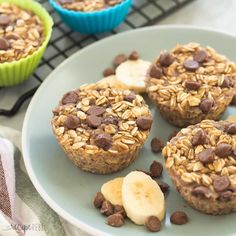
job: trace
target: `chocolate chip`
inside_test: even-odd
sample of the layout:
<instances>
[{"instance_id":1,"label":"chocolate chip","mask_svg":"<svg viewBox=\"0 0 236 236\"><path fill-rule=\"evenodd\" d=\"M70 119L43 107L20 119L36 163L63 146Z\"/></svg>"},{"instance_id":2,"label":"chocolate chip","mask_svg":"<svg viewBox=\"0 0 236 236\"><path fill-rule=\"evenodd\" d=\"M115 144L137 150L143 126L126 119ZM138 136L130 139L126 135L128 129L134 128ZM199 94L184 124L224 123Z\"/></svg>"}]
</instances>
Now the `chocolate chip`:
<instances>
[{"instance_id":1,"label":"chocolate chip","mask_svg":"<svg viewBox=\"0 0 236 236\"><path fill-rule=\"evenodd\" d=\"M221 143L217 145L215 149L215 154L220 157L223 158L230 156L232 152L232 146L228 144L224 143Z\"/></svg>"},{"instance_id":2,"label":"chocolate chip","mask_svg":"<svg viewBox=\"0 0 236 236\"><path fill-rule=\"evenodd\" d=\"M234 95L231 101L230 105L235 106L236 106L236 95Z\"/></svg>"},{"instance_id":3,"label":"chocolate chip","mask_svg":"<svg viewBox=\"0 0 236 236\"><path fill-rule=\"evenodd\" d=\"M97 192L96 194L93 202L95 207L97 208L101 208L102 205L105 200L105 199L102 193L101 192Z\"/></svg>"},{"instance_id":4,"label":"chocolate chip","mask_svg":"<svg viewBox=\"0 0 236 236\"><path fill-rule=\"evenodd\" d=\"M94 105L96 106L91 106L87 112L89 115L99 116L103 114L103 112L104 114L106 110L104 110L106 109L100 106L98 106Z\"/></svg>"},{"instance_id":5,"label":"chocolate chip","mask_svg":"<svg viewBox=\"0 0 236 236\"><path fill-rule=\"evenodd\" d=\"M62 103L63 105L70 104L74 104L78 102L79 97L77 93L73 91L71 92L69 92L64 95L62 99Z\"/></svg>"},{"instance_id":6,"label":"chocolate chip","mask_svg":"<svg viewBox=\"0 0 236 236\"><path fill-rule=\"evenodd\" d=\"M0 15L0 26L6 26L10 23L10 19L11 20L9 16Z\"/></svg>"},{"instance_id":7,"label":"chocolate chip","mask_svg":"<svg viewBox=\"0 0 236 236\"><path fill-rule=\"evenodd\" d=\"M117 117L105 117L102 121L103 124L112 124L117 125L119 121Z\"/></svg>"},{"instance_id":8,"label":"chocolate chip","mask_svg":"<svg viewBox=\"0 0 236 236\"><path fill-rule=\"evenodd\" d=\"M120 54L118 55L114 58L113 63L115 66L115 67L119 66L119 65L127 60L127 56L124 54Z\"/></svg>"},{"instance_id":9,"label":"chocolate chip","mask_svg":"<svg viewBox=\"0 0 236 236\"><path fill-rule=\"evenodd\" d=\"M157 153L161 152L162 148L163 148L163 144L161 140L157 138L153 138L151 141L151 148L152 152Z\"/></svg>"},{"instance_id":10,"label":"chocolate chip","mask_svg":"<svg viewBox=\"0 0 236 236\"><path fill-rule=\"evenodd\" d=\"M192 144L193 146L202 145L206 143L207 137L205 132L201 129L193 136L192 140Z\"/></svg>"},{"instance_id":11,"label":"chocolate chip","mask_svg":"<svg viewBox=\"0 0 236 236\"><path fill-rule=\"evenodd\" d=\"M222 202L227 202L231 200L232 200L232 199L234 196L233 192L229 190L225 191L221 193L220 194L218 198L216 199Z\"/></svg>"},{"instance_id":12,"label":"chocolate chip","mask_svg":"<svg viewBox=\"0 0 236 236\"><path fill-rule=\"evenodd\" d=\"M211 194L211 191L209 190L210 189L204 186L198 186L194 188L191 193L192 193L193 196L200 197L210 198Z\"/></svg>"},{"instance_id":13,"label":"chocolate chip","mask_svg":"<svg viewBox=\"0 0 236 236\"><path fill-rule=\"evenodd\" d=\"M188 217L186 213L182 211L177 211L175 212L171 215L170 220L173 224L182 225L187 223L188 221Z\"/></svg>"},{"instance_id":14,"label":"chocolate chip","mask_svg":"<svg viewBox=\"0 0 236 236\"><path fill-rule=\"evenodd\" d=\"M157 180L157 182L163 193L167 193L169 189L169 185L163 181L159 180Z\"/></svg>"},{"instance_id":15,"label":"chocolate chip","mask_svg":"<svg viewBox=\"0 0 236 236\"><path fill-rule=\"evenodd\" d=\"M125 219L126 217L126 213L124 207L120 205L115 205L114 208L114 213L118 213L121 214Z\"/></svg>"},{"instance_id":16,"label":"chocolate chip","mask_svg":"<svg viewBox=\"0 0 236 236\"><path fill-rule=\"evenodd\" d=\"M221 88L230 88L232 85L232 81L228 78L230 77L224 77L223 83L221 84Z\"/></svg>"},{"instance_id":17,"label":"chocolate chip","mask_svg":"<svg viewBox=\"0 0 236 236\"><path fill-rule=\"evenodd\" d=\"M118 213L111 215L107 218L107 224L113 227L122 227L120 226L124 225L124 219L122 215Z\"/></svg>"},{"instance_id":18,"label":"chocolate chip","mask_svg":"<svg viewBox=\"0 0 236 236\"><path fill-rule=\"evenodd\" d=\"M186 81L185 83L185 87L189 90L194 90L195 91L199 89L201 85L199 82L193 81Z\"/></svg>"},{"instance_id":19,"label":"chocolate chip","mask_svg":"<svg viewBox=\"0 0 236 236\"><path fill-rule=\"evenodd\" d=\"M112 68L106 68L103 72L103 76L106 77L113 75L115 75L115 70Z\"/></svg>"},{"instance_id":20,"label":"chocolate chip","mask_svg":"<svg viewBox=\"0 0 236 236\"><path fill-rule=\"evenodd\" d=\"M139 129L145 131L145 130L149 130L151 128L152 124L153 121L151 117L141 116L137 118L136 123Z\"/></svg>"},{"instance_id":21,"label":"chocolate chip","mask_svg":"<svg viewBox=\"0 0 236 236\"><path fill-rule=\"evenodd\" d=\"M71 115L67 116L67 117L64 123L65 127L67 127L69 129L75 129L79 127L81 122L80 121L79 117L78 117L74 115Z\"/></svg>"},{"instance_id":22,"label":"chocolate chip","mask_svg":"<svg viewBox=\"0 0 236 236\"><path fill-rule=\"evenodd\" d=\"M137 51L133 51L129 56L129 59L132 60L138 60L139 58L139 53Z\"/></svg>"},{"instance_id":23,"label":"chocolate chip","mask_svg":"<svg viewBox=\"0 0 236 236\"><path fill-rule=\"evenodd\" d=\"M96 145L100 148L101 148L106 151L109 150L110 146L111 148L112 143L112 139L111 135L105 133L101 133L101 134L96 135L94 139Z\"/></svg>"},{"instance_id":24,"label":"chocolate chip","mask_svg":"<svg viewBox=\"0 0 236 236\"><path fill-rule=\"evenodd\" d=\"M207 60L208 56L206 51L205 50L201 50L199 51L194 55L193 59L198 62L201 63Z\"/></svg>"},{"instance_id":25,"label":"chocolate chip","mask_svg":"<svg viewBox=\"0 0 236 236\"><path fill-rule=\"evenodd\" d=\"M236 133L236 123L232 123L234 124L231 124L227 127L226 132L232 135L235 135Z\"/></svg>"},{"instance_id":26,"label":"chocolate chip","mask_svg":"<svg viewBox=\"0 0 236 236\"><path fill-rule=\"evenodd\" d=\"M215 103L213 99L209 98L205 98L207 99L203 99L201 102L199 107L201 111L205 114L209 113L213 107Z\"/></svg>"},{"instance_id":27,"label":"chocolate chip","mask_svg":"<svg viewBox=\"0 0 236 236\"><path fill-rule=\"evenodd\" d=\"M92 128L96 128L100 126L101 124L101 118L97 116L93 115L89 115L88 117L87 115L86 121L88 125Z\"/></svg>"},{"instance_id":28,"label":"chocolate chip","mask_svg":"<svg viewBox=\"0 0 236 236\"><path fill-rule=\"evenodd\" d=\"M5 39L1 37L0 38L0 50L5 50L9 49L10 45L8 41Z\"/></svg>"},{"instance_id":29,"label":"chocolate chip","mask_svg":"<svg viewBox=\"0 0 236 236\"><path fill-rule=\"evenodd\" d=\"M214 162L214 153L212 148L208 148L206 149L205 149L201 152L199 153L198 157L201 163L205 164L209 164Z\"/></svg>"},{"instance_id":30,"label":"chocolate chip","mask_svg":"<svg viewBox=\"0 0 236 236\"><path fill-rule=\"evenodd\" d=\"M183 65L186 70L189 71L193 72L199 68L199 63L197 61L193 60L186 60Z\"/></svg>"},{"instance_id":31,"label":"chocolate chip","mask_svg":"<svg viewBox=\"0 0 236 236\"><path fill-rule=\"evenodd\" d=\"M214 178L213 181L213 186L216 192L222 192L224 191L229 187L230 183L230 182L227 176L218 176Z\"/></svg>"},{"instance_id":32,"label":"chocolate chip","mask_svg":"<svg viewBox=\"0 0 236 236\"><path fill-rule=\"evenodd\" d=\"M164 53L163 52L160 56L160 60L159 58L161 66L166 67L170 66L174 61L175 59L173 55L167 52Z\"/></svg>"},{"instance_id":33,"label":"chocolate chip","mask_svg":"<svg viewBox=\"0 0 236 236\"><path fill-rule=\"evenodd\" d=\"M173 138L177 136L175 135L177 135L179 131L178 130L174 130L168 137L168 141L169 141Z\"/></svg>"},{"instance_id":34,"label":"chocolate chip","mask_svg":"<svg viewBox=\"0 0 236 236\"><path fill-rule=\"evenodd\" d=\"M152 65L149 72L149 76L153 78L160 79L162 76L163 75L162 70L160 67L154 64L155 65Z\"/></svg>"},{"instance_id":35,"label":"chocolate chip","mask_svg":"<svg viewBox=\"0 0 236 236\"><path fill-rule=\"evenodd\" d=\"M106 201L103 201L100 211L101 213L102 214L106 216L109 216L113 214L114 213L114 209L113 206L109 201L105 200Z\"/></svg>"},{"instance_id":36,"label":"chocolate chip","mask_svg":"<svg viewBox=\"0 0 236 236\"><path fill-rule=\"evenodd\" d=\"M156 178L156 177L160 177L162 174L163 169L163 165L159 162L155 161L154 160L150 167L150 171L152 176Z\"/></svg>"},{"instance_id":37,"label":"chocolate chip","mask_svg":"<svg viewBox=\"0 0 236 236\"><path fill-rule=\"evenodd\" d=\"M131 93L127 95L124 97L124 100L132 103L132 102L136 97L137 96L133 93Z\"/></svg>"},{"instance_id":38,"label":"chocolate chip","mask_svg":"<svg viewBox=\"0 0 236 236\"><path fill-rule=\"evenodd\" d=\"M148 230L152 232L157 232L161 230L161 221L155 216L151 216L149 217L148 217L145 223L145 225L147 229Z\"/></svg>"}]
</instances>

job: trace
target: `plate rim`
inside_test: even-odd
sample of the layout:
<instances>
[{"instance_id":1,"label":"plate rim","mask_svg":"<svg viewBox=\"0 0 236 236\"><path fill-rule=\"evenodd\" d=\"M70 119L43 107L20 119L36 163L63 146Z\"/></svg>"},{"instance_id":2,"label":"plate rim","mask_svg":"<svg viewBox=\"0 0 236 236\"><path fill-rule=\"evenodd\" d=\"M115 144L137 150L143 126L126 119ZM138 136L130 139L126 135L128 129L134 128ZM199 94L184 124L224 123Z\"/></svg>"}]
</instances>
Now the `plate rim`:
<instances>
[{"instance_id":1,"label":"plate rim","mask_svg":"<svg viewBox=\"0 0 236 236\"><path fill-rule=\"evenodd\" d=\"M60 68L74 59L79 54L84 53L84 51L93 47L97 47L104 42L108 42L114 38L118 38L138 31L142 32L146 31L162 29L172 29L195 30L193 29L209 32L216 33L231 37L236 40L236 35L226 32L222 30L217 30L207 27L203 27L195 25L173 24L167 25L159 25L146 27L142 28L134 29L119 33L119 34L110 36L100 40L76 52L65 60L54 69L46 78L40 86L36 92L31 100L29 105L26 111L23 123L21 139L22 150L22 154L27 172L34 186L39 194L42 198L49 206L53 210L60 216L67 221L76 227L92 235L101 236L107 236L112 235L97 229L85 223L73 216L72 216L52 199L47 193L42 186L38 180L34 172L30 159L30 155L28 151L27 144L27 126L33 107L34 102L38 99L40 93L47 85Z\"/></svg>"}]
</instances>

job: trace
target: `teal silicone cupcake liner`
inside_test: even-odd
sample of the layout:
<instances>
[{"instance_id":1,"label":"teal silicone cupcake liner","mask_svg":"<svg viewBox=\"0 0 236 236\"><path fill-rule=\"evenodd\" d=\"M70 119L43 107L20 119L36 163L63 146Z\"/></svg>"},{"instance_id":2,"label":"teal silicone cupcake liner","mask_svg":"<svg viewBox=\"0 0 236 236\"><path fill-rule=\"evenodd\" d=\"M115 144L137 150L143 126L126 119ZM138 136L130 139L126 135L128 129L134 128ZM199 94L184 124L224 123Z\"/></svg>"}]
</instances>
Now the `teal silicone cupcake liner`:
<instances>
[{"instance_id":1,"label":"teal silicone cupcake liner","mask_svg":"<svg viewBox=\"0 0 236 236\"><path fill-rule=\"evenodd\" d=\"M53 23L52 19L46 10L38 3L32 0L0 0L0 4L4 2L8 2L16 5L20 7L31 11L38 15L42 21L45 29L45 38L43 44L39 48L39 49L32 54L26 57L16 61L10 62L0 63L0 86L3 87L16 85L23 82L31 76L37 67L43 55L51 36Z\"/></svg>"},{"instance_id":2,"label":"teal silicone cupcake liner","mask_svg":"<svg viewBox=\"0 0 236 236\"><path fill-rule=\"evenodd\" d=\"M133 0L125 0L118 4L112 7L107 8L102 10L91 12L82 12L69 10L62 7L58 4L56 0L49 0L52 7L58 12L62 19L73 31L77 31L81 33L92 34L103 32L110 31L116 27L123 22L128 14L130 8Z\"/></svg>"}]
</instances>

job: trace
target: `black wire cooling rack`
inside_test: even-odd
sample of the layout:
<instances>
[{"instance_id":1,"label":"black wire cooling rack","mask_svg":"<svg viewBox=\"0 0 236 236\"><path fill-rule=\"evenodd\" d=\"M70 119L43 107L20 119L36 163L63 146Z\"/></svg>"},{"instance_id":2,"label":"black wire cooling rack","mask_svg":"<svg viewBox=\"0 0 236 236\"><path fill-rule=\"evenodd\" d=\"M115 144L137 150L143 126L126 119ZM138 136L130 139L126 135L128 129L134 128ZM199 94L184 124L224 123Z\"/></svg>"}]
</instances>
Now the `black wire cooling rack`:
<instances>
[{"instance_id":1,"label":"black wire cooling rack","mask_svg":"<svg viewBox=\"0 0 236 236\"><path fill-rule=\"evenodd\" d=\"M74 53L80 49L101 39L114 34L124 31L141 27L149 26L154 24L161 20L175 11L195 0L133 0L133 5L125 22L116 29L110 32L94 35L83 35L79 33L71 31L60 19L50 6L47 0L38 0L50 13L54 20L54 27L51 40L38 68L31 79L37 80L41 84L46 77L63 61ZM39 86L36 86L19 97L11 109L0 109L0 115L7 116L14 116L20 108L22 104L34 94Z\"/></svg>"}]
</instances>

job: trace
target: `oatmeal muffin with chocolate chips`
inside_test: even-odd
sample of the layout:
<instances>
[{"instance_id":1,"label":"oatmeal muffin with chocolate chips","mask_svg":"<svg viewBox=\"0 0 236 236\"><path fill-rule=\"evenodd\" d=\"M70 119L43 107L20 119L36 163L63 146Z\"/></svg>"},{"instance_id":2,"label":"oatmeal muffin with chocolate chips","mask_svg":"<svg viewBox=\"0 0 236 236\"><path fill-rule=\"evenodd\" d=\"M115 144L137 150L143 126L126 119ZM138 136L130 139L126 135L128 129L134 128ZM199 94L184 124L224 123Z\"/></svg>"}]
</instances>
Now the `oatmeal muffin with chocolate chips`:
<instances>
[{"instance_id":1,"label":"oatmeal muffin with chocolate chips","mask_svg":"<svg viewBox=\"0 0 236 236\"><path fill-rule=\"evenodd\" d=\"M192 43L185 45L178 45L169 52L162 53L155 63L150 67L146 81L148 95L160 111L161 114L171 123L180 127L185 127L189 125L198 123L205 119L211 119L216 120L225 110L230 103L236 91L236 65L224 56L219 54L213 49L209 47L204 48L196 43Z\"/></svg>"},{"instance_id":2,"label":"oatmeal muffin with chocolate chips","mask_svg":"<svg viewBox=\"0 0 236 236\"><path fill-rule=\"evenodd\" d=\"M166 159L166 166L168 173L182 196L191 206L204 213L216 215L227 214L236 211L236 123L232 123L225 121L204 120L200 123L183 129L177 134L177 136L171 139L163 150L163 154Z\"/></svg>"},{"instance_id":3,"label":"oatmeal muffin with chocolate chips","mask_svg":"<svg viewBox=\"0 0 236 236\"><path fill-rule=\"evenodd\" d=\"M147 138L152 124L152 117L147 105L142 97L128 90L118 90L108 87L107 85L89 84L80 87L78 90L72 91L64 95L58 107L53 111L54 115L52 121L53 131L58 142L72 161L82 169L91 172L105 174L114 172L122 169L129 165L135 159Z\"/></svg>"}]
</instances>

